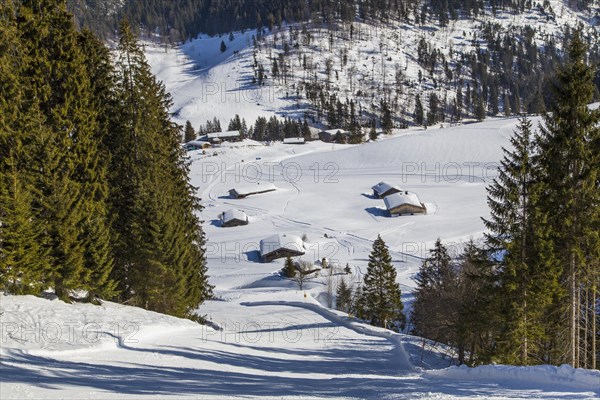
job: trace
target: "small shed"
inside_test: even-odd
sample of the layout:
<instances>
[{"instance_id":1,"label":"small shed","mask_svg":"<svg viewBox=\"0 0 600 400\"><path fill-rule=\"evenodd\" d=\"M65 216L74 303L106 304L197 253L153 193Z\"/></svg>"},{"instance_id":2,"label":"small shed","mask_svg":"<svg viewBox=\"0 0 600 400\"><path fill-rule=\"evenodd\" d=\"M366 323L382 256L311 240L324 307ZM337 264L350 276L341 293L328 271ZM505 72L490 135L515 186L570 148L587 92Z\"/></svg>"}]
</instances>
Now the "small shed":
<instances>
[{"instance_id":1,"label":"small shed","mask_svg":"<svg viewBox=\"0 0 600 400\"><path fill-rule=\"evenodd\" d=\"M193 151L197 150L208 149L212 147L211 143L206 141L196 140L191 140L193 141L186 142L183 146L183 148L187 151Z\"/></svg>"},{"instance_id":2,"label":"small shed","mask_svg":"<svg viewBox=\"0 0 600 400\"><path fill-rule=\"evenodd\" d=\"M374 197L379 198L383 198L391 194L398 193L402 192L402 190L399 186L388 184L390 183L384 182L382 181L372 187Z\"/></svg>"},{"instance_id":3,"label":"small shed","mask_svg":"<svg viewBox=\"0 0 600 400\"><path fill-rule=\"evenodd\" d=\"M260 254L262 262L269 262L279 258L300 256L305 254L303 241L298 237L294 235L282 234L276 234L260 241Z\"/></svg>"},{"instance_id":4,"label":"small shed","mask_svg":"<svg viewBox=\"0 0 600 400\"><path fill-rule=\"evenodd\" d=\"M248 225L249 221L247 215L243 211L235 209L231 209L224 212L219 215L221 222L221 227L232 227L239 226Z\"/></svg>"},{"instance_id":5,"label":"small shed","mask_svg":"<svg viewBox=\"0 0 600 400\"><path fill-rule=\"evenodd\" d=\"M283 141L284 144L305 144L305 139L302 137L292 137L290 138L285 138Z\"/></svg>"},{"instance_id":6,"label":"small shed","mask_svg":"<svg viewBox=\"0 0 600 400\"><path fill-rule=\"evenodd\" d=\"M319 132L319 139L324 142L330 143L334 141L337 134L338 135L339 134L347 136L351 133L343 129L332 129L330 130L324 130Z\"/></svg>"},{"instance_id":7,"label":"small shed","mask_svg":"<svg viewBox=\"0 0 600 400\"><path fill-rule=\"evenodd\" d=\"M254 185L250 185L234 188L229 190L230 196L237 199L244 198L251 195L260 194L275 191L277 188L272 183L264 182L259 182Z\"/></svg>"},{"instance_id":8,"label":"small shed","mask_svg":"<svg viewBox=\"0 0 600 400\"><path fill-rule=\"evenodd\" d=\"M386 207L391 216L400 215L426 214L427 211L425 206L420 201L416 194L407 191L399 193L394 193L385 197L384 200Z\"/></svg>"}]
</instances>

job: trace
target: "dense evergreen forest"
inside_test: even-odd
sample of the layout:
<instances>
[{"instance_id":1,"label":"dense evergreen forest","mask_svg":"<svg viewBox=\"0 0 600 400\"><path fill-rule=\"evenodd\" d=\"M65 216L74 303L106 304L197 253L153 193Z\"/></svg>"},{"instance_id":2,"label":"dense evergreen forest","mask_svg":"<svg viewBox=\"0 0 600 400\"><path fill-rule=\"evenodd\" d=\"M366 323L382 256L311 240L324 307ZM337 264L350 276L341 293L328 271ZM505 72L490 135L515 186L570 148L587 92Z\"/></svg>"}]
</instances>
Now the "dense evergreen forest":
<instances>
[{"instance_id":1,"label":"dense evergreen forest","mask_svg":"<svg viewBox=\"0 0 600 400\"><path fill-rule=\"evenodd\" d=\"M180 145L181 129L169 121L170 97L151 73L143 52L128 24L121 24L114 62L107 47L88 30L78 31L63 0L24 0L0 2L0 290L15 294L40 294L49 288L63 301L85 301L112 300L182 317L193 317L197 306L212 293L205 274L204 237L197 214L200 205L188 180L188 169Z\"/></svg>"},{"instance_id":2,"label":"dense evergreen forest","mask_svg":"<svg viewBox=\"0 0 600 400\"><path fill-rule=\"evenodd\" d=\"M118 27L118 21L125 18L148 35L154 34L162 36L172 41L180 41L195 37L198 33L221 34L239 30L278 26L285 22L290 23L311 21L328 23L336 21L351 22L358 18L365 21L385 21L394 19L417 23L432 15L442 27L451 20L464 16L476 16L482 14L486 8L494 13L500 9L518 13L532 7L533 0L343 0L308 0L304 1L286 0L177 0L110 0L106 1L88 0L67 0L68 6L79 24L89 28L104 38L114 37ZM593 4L593 0L577 0L568 5L585 12Z\"/></svg>"}]
</instances>

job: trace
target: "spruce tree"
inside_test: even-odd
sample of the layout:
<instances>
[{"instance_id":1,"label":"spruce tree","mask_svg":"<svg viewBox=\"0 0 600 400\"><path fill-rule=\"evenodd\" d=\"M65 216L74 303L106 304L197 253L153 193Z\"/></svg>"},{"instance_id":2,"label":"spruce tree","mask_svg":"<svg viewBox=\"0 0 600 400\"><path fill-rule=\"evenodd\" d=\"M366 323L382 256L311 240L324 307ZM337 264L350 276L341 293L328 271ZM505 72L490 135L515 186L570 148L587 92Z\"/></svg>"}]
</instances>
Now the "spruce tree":
<instances>
[{"instance_id":1,"label":"spruce tree","mask_svg":"<svg viewBox=\"0 0 600 400\"><path fill-rule=\"evenodd\" d=\"M88 291L88 300L94 301L96 297L111 298L116 294L116 282L110 279L113 266L112 242L116 239L110 230L110 222L108 206L108 174L107 170L110 160L110 148L104 147L104 140L108 136L115 104L113 91L114 85L114 70L111 62L108 48L88 30L83 30L78 37L78 43L83 55L91 85L91 96L90 107L97 112L95 121L94 130L86 146L85 163L78 177L81 181L82 187L91 200L86 205L87 217L83 227L82 239L85 246L86 267L91 271L90 280L86 287Z\"/></svg>"},{"instance_id":2,"label":"spruce tree","mask_svg":"<svg viewBox=\"0 0 600 400\"><path fill-rule=\"evenodd\" d=\"M183 142L186 143L192 141L196 139L196 134L194 129L190 121L188 119L185 124L184 133L184 137Z\"/></svg>"},{"instance_id":3,"label":"spruce tree","mask_svg":"<svg viewBox=\"0 0 600 400\"><path fill-rule=\"evenodd\" d=\"M117 51L116 73L117 79L116 87L119 111L112 134L107 139L113 150L111 173L111 207L114 214L113 228L119 239L115 245L115 266L113 276L120 284L121 300L150 309L179 316L192 317L197 306L211 294L211 288L207 281L204 251L204 234L196 214L201 208L188 179L188 169L180 143L181 132L179 127L169 121L169 111L171 101L162 84L153 77L143 52L126 21L120 26L120 39Z\"/></svg>"},{"instance_id":4,"label":"spruce tree","mask_svg":"<svg viewBox=\"0 0 600 400\"><path fill-rule=\"evenodd\" d=\"M595 68L587 63L587 49L580 32L576 31L568 47L568 61L560 67L553 85L552 101L548 111L544 116L539 139L542 189L541 198L548 219L547 230L562 268L562 280L567 296L561 304L564 310L563 319L569 337L557 339L567 348L559 362L567 362L575 367L586 366L595 367L598 337L590 339L590 331L597 326L597 301L590 301L598 298L597 273L598 266L592 261L600 259L600 239L598 232L600 217L600 187L599 182L600 170L599 131L600 110L589 110L588 105L593 101Z\"/></svg>"},{"instance_id":5,"label":"spruce tree","mask_svg":"<svg viewBox=\"0 0 600 400\"><path fill-rule=\"evenodd\" d=\"M290 256L288 256L285 261L284 267L281 272L284 278L293 278L297 273L298 272L293 260Z\"/></svg>"},{"instance_id":6,"label":"spruce tree","mask_svg":"<svg viewBox=\"0 0 600 400\"><path fill-rule=\"evenodd\" d=\"M343 277L339 283L336 290L336 309L347 313L351 311L350 310L352 305L352 288L347 284L345 279Z\"/></svg>"},{"instance_id":7,"label":"spruce tree","mask_svg":"<svg viewBox=\"0 0 600 400\"><path fill-rule=\"evenodd\" d=\"M391 111L387 102L383 101L381 105L382 107L382 128L384 133L388 135L392 133L393 127L393 122L392 118Z\"/></svg>"},{"instance_id":8,"label":"spruce tree","mask_svg":"<svg viewBox=\"0 0 600 400\"><path fill-rule=\"evenodd\" d=\"M498 305L502 328L499 334L497 352L499 361L524 365L541 362L548 357L545 353L546 344L549 340L547 326L551 319L552 309L552 298L560 293L557 277L557 266L546 236L544 213L540 209L539 167L536 162L537 156L530 119L522 118L511 140L512 150L504 149L504 158L499 169L499 175L488 189L488 202L491 212L491 218L483 221L491 233L487 235L487 242L492 250L504 253L497 270L497 295L502 298L511 300Z\"/></svg>"},{"instance_id":9,"label":"spruce tree","mask_svg":"<svg viewBox=\"0 0 600 400\"><path fill-rule=\"evenodd\" d=\"M369 320L372 325L398 330L404 329L405 317L403 313L403 307L399 285L396 281L396 270L392 264L388 249L382 238L379 236L374 242L373 248L369 256L369 261L367 271L364 277L362 292L362 318Z\"/></svg>"},{"instance_id":10,"label":"spruce tree","mask_svg":"<svg viewBox=\"0 0 600 400\"><path fill-rule=\"evenodd\" d=\"M37 108L32 105L26 108L22 94L22 70L26 61L23 47L18 39L15 4L11 1L0 3L0 239L0 289L12 294L39 294L46 286L45 275L49 267L43 226L37 218L37 210L34 206L34 199L36 195L34 175L35 170L31 169L34 146L42 118Z\"/></svg>"},{"instance_id":11,"label":"spruce tree","mask_svg":"<svg viewBox=\"0 0 600 400\"><path fill-rule=\"evenodd\" d=\"M415 101L415 123L418 125L423 125L425 121L424 120L424 113L422 103L419 95L417 95Z\"/></svg>"},{"instance_id":12,"label":"spruce tree","mask_svg":"<svg viewBox=\"0 0 600 400\"><path fill-rule=\"evenodd\" d=\"M411 318L414 333L433 340L447 343L448 336L447 327L451 321L456 320L456 315L452 315L452 306L447 300L448 293L455 277L451 258L447 249L438 237L434 248L430 250L430 256L423 262L415 279L417 286L415 293L415 298L412 309Z\"/></svg>"},{"instance_id":13,"label":"spruce tree","mask_svg":"<svg viewBox=\"0 0 600 400\"><path fill-rule=\"evenodd\" d=\"M27 61L23 71L23 87L27 97L37 101L30 103L41 113L43 127L37 131L39 141L44 143L35 154L31 171L36 171L34 185L39 192L35 206L39 211L39 223L46 229L49 269L46 277L60 299L67 300L74 289L93 290L97 287L96 277L106 276L111 267L111 259L107 252L106 213L102 186L105 165L99 151L98 116L93 106L93 90L90 75L86 68L86 60L79 43L79 35L63 1L57 0L32 1L26 0L21 2L17 15L19 38L24 46L24 56Z\"/></svg>"},{"instance_id":14,"label":"spruce tree","mask_svg":"<svg viewBox=\"0 0 600 400\"><path fill-rule=\"evenodd\" d=\"M369 132L369 137L371 141L373 141L377 140L377 138L376 123L375 119L372 119L371 122L371 126Z\"/></svg>"}]
</instances>

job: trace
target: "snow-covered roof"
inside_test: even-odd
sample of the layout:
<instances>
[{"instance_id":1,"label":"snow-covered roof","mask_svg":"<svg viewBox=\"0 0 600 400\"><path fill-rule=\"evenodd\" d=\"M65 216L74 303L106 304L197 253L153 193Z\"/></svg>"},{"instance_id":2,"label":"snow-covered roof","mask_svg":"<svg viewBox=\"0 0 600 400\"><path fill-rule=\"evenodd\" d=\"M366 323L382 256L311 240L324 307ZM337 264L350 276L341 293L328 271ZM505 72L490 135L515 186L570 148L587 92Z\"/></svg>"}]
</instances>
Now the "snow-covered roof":
<instances>
[{"instance_id":1,"label":"snow-covered roof","mask_svg":"<svg viewBox=\"0 0 600 400\"><path fill-rule=\"evenodd\" d=\"M290 138L285 138L283 141L284 144L298 144L305 143L305 139L302 137L294 137Z\"/></svg>"},{"instance_id":2,"label":"snow-covered roof","mask_svg":"<svg viewBox=\"0 0 600 400\"><path fill-rule=\"evenodd\" d=\"M407 204L422 208L423 206L420 201L418 197L415 193L405 192L396 193L389 195L384 198L384 202L388 210L390 210L405 204Z\"/></svg>"},{"instance_id":3,"label":"snow-covered roof","mask_svg":"<svg viewBox=\"0 0 600 400\"><path fill-rule=\"evenodd\" d=\"M206 136L210 139L222 138L233 137L238 137L240 136L240 132L236 130L236 131L216 132L212 133L208 133Z\"/></svg>"},{"instance_id":4,"label":"snow-covered roof","mask_svg":"<svg viewBox=\"0 0 600 400\"><path fill-rule=\"evenodd\" d=\"M298 236L286 234L275 234L260 241L260 252L262 257L273 252L280 249L287 249L295 251L304 253L304 248L303 241Z\"/></svg>"},{"instance_id":5,"label":"snow-covered roof","mask_svg":"<svg viewBox=\"0 0 600 400\"><path fill-rule=\"evenodd\" d=\"M343 134L349 133L349 132L343 129L332 129L328 130L325 130L321 132L326 132L333 135L337 134L339 132Z\"/></svg>"},{"instance_id":6,"label":"snow-covered roof","mask_svg":"<svg viewBox=\"0 0 600 400\"><path fill-rule=\"evenodd\" d=\"M392 189L396 189L397 191L401 191L400 187L396 186L397 185L392 185L386 182L382 181L372 187L372 189L376 192L380 194L386 193L388 191Z\"/></svg>"},{"instance_id":7,"label":"snow-covered roof","mask_svg":"<svg viewBox=\"0 0 600 400\"><path fill-rule=\"evenodd\" d=\"M210 143L206 141L196 140L191 140L193 141L189 141L183 144L184 147L188 147L195 146L201 147L204 145L210 145Z\"/></svg>"},{"instance_id":8,"label":"snow-covered roof","mask_svg":"<svg viewBox=\"0 0 600 400\"><path fill-rule=\"evenodd\" d=\"M233 188L238 195L246 195L259 192L272 191L278 189L273 183L267 182L258 182L255 184L248 184L241 186Z\"/></svg>"},{"instance_id":9,"label":"snow-covered roof","mask_svg":"<svg viewBox=\"0 0 600 400\"><path fill-rule=\"evenodd\" d=\"M226 211L221 214L221 220L224 222L228 222L234 220L238 220L245 221L247 220L247 216L243 211L235 209L231 209Z\"/></svg>"},{"instance_id":10,"label":"snow-covered roof","mask_svg":"<svg viewBox=\"0 0 600 400\"><path fill-rule=\"evenodd\" d=\"M234 148L247 147L264 146L264 144L260 142L249 139L244 139L244 140L236 142L228 142L226 141L221 144L221 147L232 147Z\"/></svg>"}]
</instances>

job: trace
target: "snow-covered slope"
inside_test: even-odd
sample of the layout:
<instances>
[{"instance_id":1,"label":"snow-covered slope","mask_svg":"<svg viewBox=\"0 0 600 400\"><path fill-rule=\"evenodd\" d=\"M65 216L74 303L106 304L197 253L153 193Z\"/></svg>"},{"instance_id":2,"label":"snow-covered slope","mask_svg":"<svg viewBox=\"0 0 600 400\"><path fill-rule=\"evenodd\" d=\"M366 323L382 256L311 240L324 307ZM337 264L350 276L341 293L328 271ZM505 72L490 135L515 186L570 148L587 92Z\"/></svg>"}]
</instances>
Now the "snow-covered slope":
<instances>
[{"instance_id":1,"label":"snow-covered slope","mask_svg":"<svg viewBox=\"0 0 600 400\"><path fill-rule=\"evenodd\" d=\"M512 398L583 399L597 398L600 388L593 383L600 379L598 371L574 370L568 367L526 368L488 367L474 370L462 368L423 373L412 366L412 362L420 359L420 340L395 334L353 322L341 314L326 310L309 298L305 299L299 294L242 293L239 299L208 302L202 309L220 318L222 331L182 321L176 323L171 319L128 307L83 305L75 307L65 305L56 300L50 301L24 296L2 297L2 321L3 332L0 378L0 398L5 399L107 399L188 398L211 399L240 398L283 398L322 399L326 398L413 399L495 399ZM34 338L37 331L44 340L54 340L56 332L92 332L81 324L85 322L110 327L109 333L125 323L140 327L140 331L123 337L112 347L98 341L94 346L78 341L69 344L70 350L42 350ZM432 352L424 360L440 365L444 362Z\"/></svg>"},{"instance_id":2,"label":"snow-covered slope","mask_svg":"<svg viewBox=\"0 0 600 400\"><path fill-rule=\"evenodd\" d=\"M4 399L45 398L248 398L347 398L394 399L521 398L582 399L600 396L600 372L560 367L518 368L495 366L474 369L449 368L448 350L417 338L365 325L342 313L329 309L328 288L343 277L353 283L360 281L374 237L380 232L391 248L406 304L410 304L412 277L433 239L461 242L481 234L480 216L486 214L485 194L488 166L497 162L516 120L512 119L426 131L417 130L361 146L335 145L314 142L304 145L261 145L251 142L227 146L205 155L192 151L191 181L199 187L203 199L209 273L217 296L197 310L211 322L206 326L112 303L67 305L59 301L28 296L0 296L1 354L0 397ZM283 262L258 263L258 241L277 232L305 236L306 260L328 259L333 267L307 283L304 291L278 274ZM419 194L428 207L428 215L389 218L382 210L383 200L371 198L370 187L384 179ZM244 199L230 199L228 189L250 182L272 182L278 190ZM248 226L220 228L218 214L233 207L245 211L251 220ZM443 165L470 169L468 173L445 172ZM348 277L341 269L347 262L354 273Z\"/></svg>"}]
</instances>

